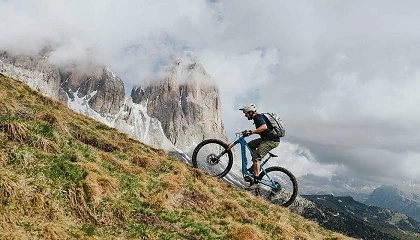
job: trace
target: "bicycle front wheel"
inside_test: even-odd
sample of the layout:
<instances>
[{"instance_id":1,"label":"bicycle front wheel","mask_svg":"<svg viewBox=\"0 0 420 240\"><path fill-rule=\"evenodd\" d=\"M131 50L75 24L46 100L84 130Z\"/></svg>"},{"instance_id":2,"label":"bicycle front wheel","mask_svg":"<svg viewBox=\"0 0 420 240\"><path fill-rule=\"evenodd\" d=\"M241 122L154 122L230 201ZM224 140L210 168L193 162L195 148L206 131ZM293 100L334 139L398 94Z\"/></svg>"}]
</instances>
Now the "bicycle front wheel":
<instances>
[{"instance_id":1,"label":"bicycle front wheel","mask_svg":"<svg viewBox=\"0 0 420 240\"><path fill-rule=\"evenodd\" d=\"M280 205L286 207L290 206L296 198L298 192L298 188L297 181L293 174L286 169L281 167L270 167L263 172L259 175L260 185L260 194L263 198L272 202Z\"/></svg>"},{"instance_id":2,"label":"bicycle front wheel","mask_svg":"<svg viewBox=\"0 0 420 240\"><path fill-rule=\"evenodd\" d=\"M227 144L219 140L215 139L209 139L204 141L197 145L193 152L192 159L192 163L195 168L202 169L211 175L219 177L223 177L229 172L232 167L233 161L233 155Z\"/></svg>"}]
</instances>

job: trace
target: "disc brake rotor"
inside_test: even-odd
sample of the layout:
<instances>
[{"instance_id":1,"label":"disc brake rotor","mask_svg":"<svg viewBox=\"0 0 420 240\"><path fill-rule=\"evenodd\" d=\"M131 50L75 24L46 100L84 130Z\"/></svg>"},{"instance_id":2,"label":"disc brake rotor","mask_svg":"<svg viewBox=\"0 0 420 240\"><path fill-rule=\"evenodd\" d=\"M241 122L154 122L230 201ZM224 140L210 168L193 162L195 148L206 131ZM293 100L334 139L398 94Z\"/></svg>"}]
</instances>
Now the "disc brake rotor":
<instances>
[{"instance_id":1,"label":"disc brake rotor","mask_svg":"<svg viewBox=\"0 0 420 240\"><path fill-rule=\"evenodd\" d=\"M206 158L207 162L211 165L216 165L219 161L216 155L214 154L209 154Z\"/></svg>"}]
</instances>

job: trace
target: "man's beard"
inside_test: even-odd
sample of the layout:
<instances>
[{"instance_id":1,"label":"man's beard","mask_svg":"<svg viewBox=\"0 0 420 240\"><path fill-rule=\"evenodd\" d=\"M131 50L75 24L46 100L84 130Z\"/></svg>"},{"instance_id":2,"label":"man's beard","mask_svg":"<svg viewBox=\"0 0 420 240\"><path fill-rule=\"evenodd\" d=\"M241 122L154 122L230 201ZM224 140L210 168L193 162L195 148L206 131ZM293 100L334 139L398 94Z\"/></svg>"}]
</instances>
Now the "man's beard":
<instances>
[{"instance_id":1,"label":"man's beard","mask_svg":"<svg viewBox=\"0 0 420 240\"><path fill-rule=\"evenodd\" d=\"M253 120L253 118L249 116L246 118L249 120Z\"/></svg>"}]
</instances>

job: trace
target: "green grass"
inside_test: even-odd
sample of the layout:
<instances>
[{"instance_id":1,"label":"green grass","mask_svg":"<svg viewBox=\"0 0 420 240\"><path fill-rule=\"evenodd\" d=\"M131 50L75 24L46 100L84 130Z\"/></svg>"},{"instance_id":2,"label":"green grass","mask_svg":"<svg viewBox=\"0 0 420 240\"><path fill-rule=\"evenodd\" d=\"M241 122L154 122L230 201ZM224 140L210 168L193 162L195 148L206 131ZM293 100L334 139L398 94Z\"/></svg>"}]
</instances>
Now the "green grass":
<instances>
[{"instance_id":1,"label":"green grass","mask_svg":"<svg viewBox=\"0 0 420 240\"><path fill-rule=\"evenodd\" d=\"M81 167L72 163L68 157L68 154L63 156L51 156L48 160L45 167L39 170L47 177L52 180L55 185L55 187L66 190L72 186L77 186L86 178L87 172Z\"/></svg>"}]
</instances>

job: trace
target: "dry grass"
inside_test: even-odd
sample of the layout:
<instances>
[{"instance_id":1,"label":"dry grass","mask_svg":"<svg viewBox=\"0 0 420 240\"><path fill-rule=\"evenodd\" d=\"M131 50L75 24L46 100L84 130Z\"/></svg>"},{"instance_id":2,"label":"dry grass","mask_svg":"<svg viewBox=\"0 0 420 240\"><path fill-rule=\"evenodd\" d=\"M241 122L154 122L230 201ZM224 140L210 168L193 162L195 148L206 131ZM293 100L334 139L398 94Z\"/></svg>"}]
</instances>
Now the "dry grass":
<instances>
[{"instance_id":1,"label":"dry grass","mask_svg":"<svg viewBox=\"0 0 420 240\"><path fill-rule=\"evenodd\" d=\"M37 119L38 119L52 125L57 124L58 120L54 113L52 112L47 111L42 113L38 116L37 115Z\"/></svg>"},{"instance_id":2,"label":"dry grass","mask_svg":"<svg viewBox=\"0 0 420 240\"><path fill-rule=\"evenodd\" d=\"M161 204L165 206L170 209L180 209L178 208L194 210L200 212L206 212L214 209L215 201L210 197L199 192L193 191L184 188L175 192L171 190L171 193L164 193L165 199L160 199Z\"/></svg>"},{"instance_id":3,"label":"dry grass","mask_svg":"<svg viewBox=\"0 0 420 240\"><path fill-rule=\"evenodd\" d=\"M255 227L251 225L234 225L229 231L227 236L229 239L236 240L261 240L266 239L259 230Z\"/></svg>"},{"instance_id":4,"label":"dry grass","mask_svg":"<svg viewBox=\"0 0 420 240\"><path fill-rule=\"evenodd\" d=\"M15 115L20 118L32 120L30 119L33 119L33 114L29 112L26 108L21 108L17 110L16 109Z\"/></svg>"},{"instance_id":5,"label":"dry grass","mask_svg":"<svg viewBox=\"0 0 420 240\"><path fill-rule=\"evenodd\" d=\"M54 142L41 136L34 136L36 139L31 142L30 145L39 149L45 152L50 153L59 153L60 151L59 147L56 142Z\"/></svg>"},{"instance_id":6,"label":"dry grass","mask_svg":"<svg viewBox=\"0 0 420 240\"><path fill-rule=\"evenodd\" d=\"M63 236L65 236L68 234L66 230L66 226L59 223L50 222L40 227L39 231L41 236L42 236L42 239L49 240L54 240L63 239Z\"/></svg>"},{"instance_id":7,"label":"dry grass","mask_svg":"<svg viewBox=\"0 0 420 240\"><path fill-rule=\"evenodd\" d=\"M144 170L134 166L126 161L121 161L123 160L118 159L113 155L111 153L105 152L104 153L100 153L100 158L105 161L109 163L114 166L117 166L118 169L128 174L139 174L144 173Z\"/></svg>"},{"instance_id":8,"label":"dry grass","mask_svg":"<svg viewBox=\"0 0 420 240\"><path fill-rule=\"evenodd\" d=\"M91 130L82 127L72 123L69 127L70 131L69 131L72 136L76 139L86 144L90 145L106 152L112 152L118 150L118 147L111 143L106 139L101 138L97 137L95 133Z\"/></svg>"},{"instance_id":9,"label":"dry grass","mask_svg":"<svg viewBox=\"0 0 420 240\"><path fill-rule=\"evenodd\" d=\"M118 180L114 178L104 174L98 166L94 163L83 164L88 173L86 178L84 179L83 184L86 193L87 193L86 197L93 203L98 204L104 197L109 198L113 197L114 192L118 190L118 184L119 186Z\"/></svg>"},{"instance_id":10,"label":"dry grass","mask_svg":"<svg viewBox=\"0 0 420 240\"><path fill-rule=\"evenodd\" d=\"M0 167L5 168L7 163L8 158L6 154L2 151L0 151ZM1 133L0 135L0 140L1 138Z\"/></svg>"},{"instance_id":11,"label":"dry grass","mask_svg":"<svg viewBox=\"0 0 420 240\"><path fill-rule=\"evenodd\" d=\"M0 198L4 201L12 201L12 200L21 198L20 191L21 187L19 184L19 180L14 176L10 175L5 172L0 175Z\"/></svg>"},{"instance_id":12,"label":"dry grass","mask_svg":"<svg viewBox=\"0 0 420 240\"><path fill-rule=\"evenodd\" d=\"M60 205L57 201L52 200L50 189L41 183L37 183L38 186L34 185L33 180L24 178L21 176L10 174L0 175L0 197L2 204L4 204L8 207L0 209L0 222L2 222L1 228L5 235L4 236L5 239L23 239L28 238L28 230L35 230L30 232L30 235L34 234L36 235L45 230L43 226L57 221L61 223L62 213ZM46 234L43 238L48 238ZM60 239L51 237L50 239Z\"/></svg>"},{"instance_id":13,"label":"dry grass","mask_svg":"<svg viewBox=\"0 0 420 240\"><path fill-rule=\"evenodd\" d=\"M148 155L135 155L133 158L133 163L137 166L138 166L142 168L148 168L156 166L156 161L152 160L154 159Z\"/></svg>"},{"instance_id":14,"label":"dry grass","mask_svg":"<svg viewBox=\"0 0 420 240\"><path fill-rule=\"evenodd\" d=\"M28 132L28 130L25 124L17 122L6 121L6 122L0 124L0 130L2 130L7 136L9 140L22 142L26 140L28 136L27 130Z\"/></svg>"},{"instance_id":15,"label":"dry grass","mask_svg":"<svg viewBox=\"0 0 420 240\"><path fill-rule=\"evenodd\" d=\"M72 210L82 221L87 222L98 223L97 216L95 212L91 210L88 206L88 204L86 201L87 198L85 193L83 189L81 188L70 188L69 190L68 188L66 195L68 199L69 203L70 206Z\"/></svg>"},{"instance_id":16,"label":"dry grass","mask_svg":"<svg viewBox=\"0 0 420 240\"><path fill-rule=\"evenodd\" d=\"M7 113L8 112L8 108L7 107L4 103L0 103L0 115L3 115Z\"/></svg>"}]
</instances>

